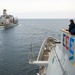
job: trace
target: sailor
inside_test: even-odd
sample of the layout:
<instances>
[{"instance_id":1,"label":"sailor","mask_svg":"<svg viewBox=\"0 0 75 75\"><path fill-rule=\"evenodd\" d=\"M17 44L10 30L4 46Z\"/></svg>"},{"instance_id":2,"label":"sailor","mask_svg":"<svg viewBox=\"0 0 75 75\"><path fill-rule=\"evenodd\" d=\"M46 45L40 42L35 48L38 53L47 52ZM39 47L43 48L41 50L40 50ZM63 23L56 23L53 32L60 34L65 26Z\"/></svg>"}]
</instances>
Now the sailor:
<instances>
[{"instance_id":1,"label":"sailor","mask_svg":"<svg viewBox=\"0 0 75 75\"><path fill-rule=\"evenodd\" d=\"M71 18L69 27L69 31L71 34L75 34L75 24L73 20Z\"/></svg>"}]
</instances>

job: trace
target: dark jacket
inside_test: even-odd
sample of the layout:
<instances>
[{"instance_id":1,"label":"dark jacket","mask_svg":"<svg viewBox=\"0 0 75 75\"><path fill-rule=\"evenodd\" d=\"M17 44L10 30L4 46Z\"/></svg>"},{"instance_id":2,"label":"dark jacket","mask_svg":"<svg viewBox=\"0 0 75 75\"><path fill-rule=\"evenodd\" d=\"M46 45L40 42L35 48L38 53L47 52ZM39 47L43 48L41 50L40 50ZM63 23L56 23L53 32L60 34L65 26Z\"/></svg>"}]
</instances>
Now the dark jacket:
<instances>
[{"instance_id":1,"label":"dark jacket","mask_svg":"<svg viewBox=\"0 0 75 75\"><path fill-rule=\"evenodd\" d=\"M75 24L70 24L69 27L69 31L70 33L72 29L75 28Z\"/></svg>"},{"instance_id":2,"label":"dark jacket","mask_svg":"<svg viewBox=\"0 0 75 75\"><path fill-rule=\"evenodd\" d=\"M71 34L75 34L75 24L70 24L69 27L69 31Z\"/></svg>"}]
</instances>

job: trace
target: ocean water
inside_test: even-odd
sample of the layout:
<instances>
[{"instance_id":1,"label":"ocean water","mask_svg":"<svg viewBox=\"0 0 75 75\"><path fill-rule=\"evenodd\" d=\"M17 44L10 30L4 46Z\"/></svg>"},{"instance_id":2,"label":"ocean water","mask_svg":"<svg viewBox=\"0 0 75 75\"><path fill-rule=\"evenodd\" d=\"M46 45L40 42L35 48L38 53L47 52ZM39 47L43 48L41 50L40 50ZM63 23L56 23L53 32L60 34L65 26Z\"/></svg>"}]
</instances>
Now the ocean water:
<instances>
[{"instance_id":1,"label":"ocean water","mask_svg":"<svg viewBox=\"0 0 75 75\"><path fill-rule=\"evenodd\" d=\"M29 61L28 55L30 50L31 50L31 43L32 45L32 51L34 55L34 59L36 60L38 53L40 49L42 43L45 38L51 36L49 37L53 37L59 39L60 39L61 33L60 34L60 29L64 28L67 29L69 24L69 19L19 19L19 24L21 24L12 28L7 29L1 28L0 29L0 75L36 75L37 71L38 73L39 67L35 65L32 65L28 63Z\"/></svg>"}]
</instances>

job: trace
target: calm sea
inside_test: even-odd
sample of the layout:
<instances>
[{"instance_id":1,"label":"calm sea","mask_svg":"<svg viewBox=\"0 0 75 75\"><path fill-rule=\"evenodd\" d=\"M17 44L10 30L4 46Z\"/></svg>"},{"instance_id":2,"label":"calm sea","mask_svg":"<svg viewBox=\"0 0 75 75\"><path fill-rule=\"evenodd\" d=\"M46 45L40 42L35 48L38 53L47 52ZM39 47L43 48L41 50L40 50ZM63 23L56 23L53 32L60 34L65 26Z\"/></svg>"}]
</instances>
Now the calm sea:
<instances>
[{"instance_id":1,"label":"calm sea","mask_svg":"<svg viewBox=\"0 0 75 75\"><path fill-rule=\"evenodd\" d=\"M32 50L34 54L34 58L38 57L37 56L42 43L45 38L50 36L60 39L61 33L60 34L60 29L64 28L68 28L69 23L69 19L19 19L19 24L21 24L12 28L7 29L1 28L0 29L0 75L36 75L36 74L38 71L38 66L34 65L31 65L28 63L29 61L28 55L31 48L31 43L32 45Z\"/></svg>"}]
</instances>

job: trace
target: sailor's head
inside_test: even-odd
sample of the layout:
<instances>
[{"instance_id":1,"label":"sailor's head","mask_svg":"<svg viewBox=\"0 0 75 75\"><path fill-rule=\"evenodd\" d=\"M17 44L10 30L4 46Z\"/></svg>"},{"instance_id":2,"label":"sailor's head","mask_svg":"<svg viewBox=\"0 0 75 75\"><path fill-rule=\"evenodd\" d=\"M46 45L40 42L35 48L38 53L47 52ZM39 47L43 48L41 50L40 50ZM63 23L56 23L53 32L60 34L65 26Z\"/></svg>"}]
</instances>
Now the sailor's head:
<instances>
[{"instance_id":1,"label":"sailor's head","mask_svg":"<svg viewBox=\"0 0 75 75\"><path fill-rule=\"evenodd\" d=\"M74 23L73 19L71 19L70 22L73 23Z\"/></svg>"},{"instance_id":2,"label":"sailor's head","mask_svg":"<svg viewBox=\"0 0 75 75\"><path fill-rule=\"evenodd\" d=\"M73 19L71 19L70 22L73 22Z\"/></svg>"},{"instance_id":3,"label":"sailor's head","mask_svg":"<svg viewBox=\"0 0 75 75\"><path fill-rule=\"evenodd\" d=\"M70 21L70 24L74 24L74 22L72 18Z\"/></svg>"},{"instance_id":4,"label":"sailor's head","mask_svg":"<svg viewBox=\"0 0 75 75\"><path fill-rule=\"evenodd\" d=\"M3 11L6 11L6 9L3 9Z\"/></svg>"}]
</instances>

